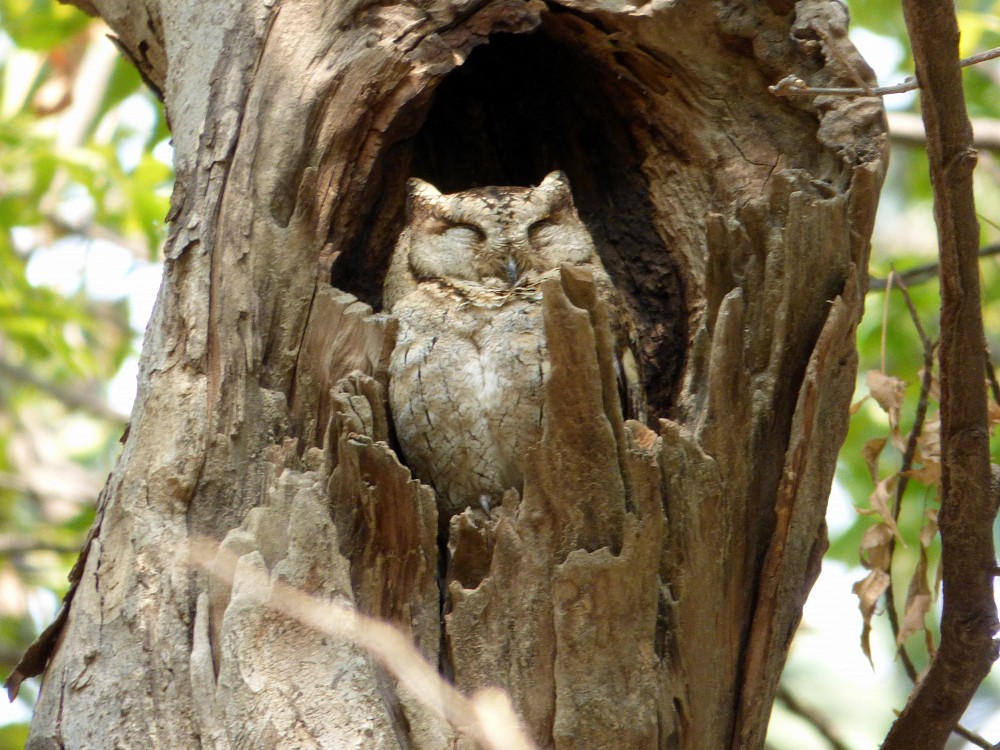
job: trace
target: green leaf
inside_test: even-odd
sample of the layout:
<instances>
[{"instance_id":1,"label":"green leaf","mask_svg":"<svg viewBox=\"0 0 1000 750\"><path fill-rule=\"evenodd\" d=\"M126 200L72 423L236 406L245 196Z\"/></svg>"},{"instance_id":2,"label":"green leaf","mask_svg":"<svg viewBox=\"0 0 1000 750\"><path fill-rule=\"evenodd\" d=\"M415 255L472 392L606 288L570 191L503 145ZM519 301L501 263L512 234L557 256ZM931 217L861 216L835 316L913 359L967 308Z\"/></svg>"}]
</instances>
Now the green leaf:
<instances>
[{"instance_id":1,"label":"green leaf","mask_svg":"<svg viewBox=\"0 0 1000 750\"><path fill-rule=\"evenodd\" d=\"M36 50L51 50L83 30L91 23L91 19L74 7L45 0L0 0L0 17L4 30L13 40L18 47Z\"/></svg>"}]
</instances>

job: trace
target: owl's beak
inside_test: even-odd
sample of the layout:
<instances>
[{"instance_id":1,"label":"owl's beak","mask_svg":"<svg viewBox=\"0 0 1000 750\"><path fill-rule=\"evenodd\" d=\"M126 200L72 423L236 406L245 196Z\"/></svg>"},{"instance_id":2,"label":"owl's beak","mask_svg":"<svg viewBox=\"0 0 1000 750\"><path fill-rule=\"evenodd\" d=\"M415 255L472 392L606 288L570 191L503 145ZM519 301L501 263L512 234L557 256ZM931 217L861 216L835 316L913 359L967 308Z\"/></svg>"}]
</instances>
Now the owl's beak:
<instances>
[{"instance_id":1,"label":"owl's beak","mask_svg":"<svg viewBox=\"0 0 1000 750\"><path fill-rule=\"evenodd\" d=\"M506 267L506 271L508 283L510 287L514 287L520 277L520 273L515 259L512 256L507 258Z\"/></svg>"}]
</instances>

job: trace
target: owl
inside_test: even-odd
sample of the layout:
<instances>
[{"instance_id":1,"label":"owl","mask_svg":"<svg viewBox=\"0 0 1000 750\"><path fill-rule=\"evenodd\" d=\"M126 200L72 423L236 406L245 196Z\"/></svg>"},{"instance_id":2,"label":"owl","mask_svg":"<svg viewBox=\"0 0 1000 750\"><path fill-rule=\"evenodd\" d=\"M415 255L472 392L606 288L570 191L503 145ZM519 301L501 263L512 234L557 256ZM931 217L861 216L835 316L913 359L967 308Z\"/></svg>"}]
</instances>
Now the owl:
<instances>
[{"instance_id":1,"label":"owl","mask_svg":"<svg viewBox=\"0 0 1000 750\"><path fill-rule=\"evenodd\" d=\"M383 305L398 321L397 341L389 364L389 401L400 449L414 476L435 488L442 527L450 516L470 506L490 507L511 487L522 492L526 450L542 437L543 388L550 368L543 323L540 281L558 274L561 265L588 268L615 319L611 326L620 342L617 366L626 397L626 415L642 419L644 406L634 347L636 330L598 255L592 237L576 212L566 176L553 171L536 187L486 187L445 195L423 180L411 179L408 184L407 221L394 250L384 286Z\"/></svg>"}]
</instances>

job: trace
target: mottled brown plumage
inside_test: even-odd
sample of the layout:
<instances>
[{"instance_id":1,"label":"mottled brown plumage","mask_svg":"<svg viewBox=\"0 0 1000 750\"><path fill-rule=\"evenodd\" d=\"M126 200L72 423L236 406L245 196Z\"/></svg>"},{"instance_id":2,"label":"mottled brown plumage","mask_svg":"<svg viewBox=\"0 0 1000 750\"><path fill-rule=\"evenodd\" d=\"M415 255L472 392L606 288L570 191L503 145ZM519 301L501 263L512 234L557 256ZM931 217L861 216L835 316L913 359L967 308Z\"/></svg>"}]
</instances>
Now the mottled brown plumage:
<instances>
[{"instance_id":1,"label":"mottled brown plumage","mask_svg":"<svg viewBox=\"0 0 1000 750\"><path fill-rule=\"evenodd\" d=\"M396 346L391 359L389 399L400 447L415 476L436 489L442 520L469 506L495 502L509 487L522 491L525 453L541 437L544 384L549 367L542 315L540 281L558 274L561 264L589 269L613 316L612 327L620 341L619 368L627 394L626 415L643 418L644 403L634 355L634 325L599 258L590 235L575 210L568 182L562 172L553 172L536 188L490 187L443 195L422 180L410 180L406 227L398 240L384 287L384 307L399 320Z\"/></svg>"}]
</instances>

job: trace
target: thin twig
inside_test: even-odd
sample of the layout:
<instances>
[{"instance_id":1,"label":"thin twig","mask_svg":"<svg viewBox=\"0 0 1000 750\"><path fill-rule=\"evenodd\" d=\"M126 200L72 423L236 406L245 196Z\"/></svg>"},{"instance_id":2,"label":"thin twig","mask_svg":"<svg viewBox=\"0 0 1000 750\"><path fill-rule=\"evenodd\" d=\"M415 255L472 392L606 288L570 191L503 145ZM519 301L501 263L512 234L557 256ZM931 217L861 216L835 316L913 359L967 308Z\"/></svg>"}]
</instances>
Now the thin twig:
<instances>
[{"instance_id":1,"label":"thin twig","mask_svg":"<svg viewBox=\"0 0 1000 750\"><path fill-rule=\"evenodd\" d=\"M922 88L914 76L909 76L901 83L890 86L878 87L811 87L802 79L794 75L789 75L782 79L776 84L769 86L769 91L775 95L788 97L803 96L835 95L846 96L883 96L904 93ZM962 68L1000 57L1000 46L976 54L963 59L959 63Z\"/></svg>"},{"instance_id":2,"label":"thin twig","mask_svg":"<svg viewBox=\"0 0 1000 750\"><path fill-rule=\"evenodd\" d=\"M936 262L926 264L901 272L895 272L895 278L910 286L928 281L938 277L940 263ZM979 251L979 258L985 258L1000 255L1000 243L995 243L982 247ZM888 277L884 279L869 276L869 291L880 291L886 289Z\"/></svg>"},{"instance_id":3,"label":"thin twig","mask_svg":"<svg viewBox=\"0 0 1000 750\"><path fill-rule=\"evenodd\" d=\"M969 742L985 750L996 750L998 746L979 735L967 729L960 724L957 724L952 732L960 736Z\"/></svg>"},{"instance_id":4,"label":"thin twig","mask_svg":"<svg viewBox=\"0 0 1000 750\"><path fill-rule=\"evenodd\" d=\"M943 747L996 658L994 637L998 626L991 571L995 568L992 526L995 515L991 484L986 393L982 383L985 366L978 258L980 228L976 217L972 178L976 157L965 103L958 51L959 31L954 4L948 0L902 0L903 11L912 46L917 77L922 83L921 109L928 138L927 148L938 240L942 297L940 347L941 483L940 534L942 542L943 599L940 644L924 678L917 685L883 742L883 750L909 750L914 747Z\"/></svg>"},{"instance_id":5,"label":"thin twig","mask_svg":"<svg viewBox=\"0 0 1000 750\"><path fill-rule=\"evenodd\" d=\"M893 269L889 274L887 286L894 284L903 296L909 310L911 319L921 341L924 359L919 397L913 425L908 435L899 471L892 511L894 520L898 526L904 493L908 485L907 473L911 470L917 447L927 413L933 370L935 344L929 340L921 323L915 306L901 277ZM890 565L888 586L885 592L886 611L894 639L898 640L900 629L898 614L895 603L891 569L896 545L895 534L889 539L888 550ZM896 649L907 675L914 684L918 678L918 671L904 643L900 643Z\"/></svg>"},{"instance_id":6,"label":"thin twig","mask_svg":"<svg viewBox=\"0 0 1000 750\"><path fill-rule=\"evenodd\" d=\"M80 543L58 543L7 533L9 534L0 534L0 556L8 556L39 551L46 551L61 554L80 553Z\"/></svg>"},{"instance_id":7,"label":"thin twig","mask_svg":"<svg viewBox=\"0 0 1000 750\"><path fill-rule=\"evenodd\" d=\"M913 324L921 341L924 357L921 385L913 427L909 433L899 472L893 508L894 521L899 522L903 495L908 485L908 473L911 468L927 412L936 344L929 339L920 321L918 312L901 277L892 269L887 281L898 288L906 303ZM889 542L890 569L888 586L885 592L886 611L893 636L897 641L900 630L898 612L895 605L891 566L896 543L895 536ZM916 685L919 674L904 642L896 648L909 680ZM957 723L953 731L977 746L990 750L995 746L984 738ZM987 367L991 369L992 365L987 356Z\"/></svg>"},{"instance_id":8,"label":"thin twig","mask_svg":"<svg viewBox=\"0 0 1000 750\"><path fill-rule=\"evenodd\" d=\"M970 56L962 59L958 64L962 67L966 67L1000 57L1000 47L996 47Z\"/></svg>"},{"instance_id":9,"label":"thin twig","mask_svg":"<svg viewBox=\"0 0 1000 750\"><path fill-rule=\"evenodd\" d=\"M778 700L783 703L790 712L810 725L830 746L834 750L850 750L849 746L837 736L826 717L814 709L804 705L786 688L782 685L779 689L777 696Z\"/></svg>"},{"instance_id":10,"label":"thin twig","mask_svg":"<svg viewBox=\"0 0 1000 750\"><path fill-rule=\"evenodd\" d=\"M935 347L935 343L930 340L925 331L919 318L918 312L908 291L908 286L906 280L893 269L890 274L894 279L895 284L899 289L908 308L913 325L920 339L924 353L924 362L925 368L930 369L933 365L933 355Z\"/></svg>"},{"instance_id":11,"label":"thin twig","mask_svg":"<svg viewBox=\"0 0 1000 750\"><path fill-rule=\"evenodd\" d=\"M49 209L44 211L43 215L52 228L61 234L77 236L85 240L92 241L98 240L112 243L127 250L136 260L147 264L151 262L152 253L146 245L100 225L93 221L87 221L83 223L73 223L61 216L57 211ZM56 237L46 237L46 244L50 243Z\"/></svg>"},{"instance_id":12,"label":"thin twig","mask_svg":"<svg viewBox=\"0 0 1000 750\"><path fill-rule=\"evenodd\" d=\"M103 399L82 390L73 389L45 380L28 369L0 359L0 375L32 386L55 398L69 408L85 411L97 417L122 425L128 422L128 416L117 411L107 404Z\"/></svg>"},{"instance_id":13,"label":"thin twig","mask_svg":"<svg viewBox=\"0 0 1000 750\"><path fill-rule=\"evenodd\" d=\"M197 566L233 586L238 574L244 595L259 595L258 605L272 609L324 635L345 639L364 649L376 659L429 711L445 721L468 740L487 750L535 750L536 746L521 726L505 693L497 688L485 688L468 697L442 678L435 667L427 661L408 636L389 623L362 614L348 605L316 598L283 581L271 579L268 574L241 560L232 552L207 539L196 539L190 549L190 561Z\"/></svg>"},{"instance_id":14,"label":"thin twig","mask_svg":"<svg viewBox=\"0 0 1000 750\"><path fill-rule=\"evenodd\" d=\"M887 293L884 298L882 323L880 343L880 370L884 373L886 370L886 352L889 306L889 294ZM891 290L892 283L896 277L895 271L891 270L886 280L886 289Z\"/></svg>"},{"instance_id":15,"label":"thin twig","mask_svg":"<svg viewBox=\"0 0 1000 750\"><path fill-rule=\"evenodd\" d=\"M917 114L909 112L894 112L886 112L889 128L889 136L893 143L924 147L926 143L926 134L921 117ZM971 119L974 136L973 144L977 149L985 151L1000 151L1000 119L980 117Z\"/></svg>"}]
</instances>

